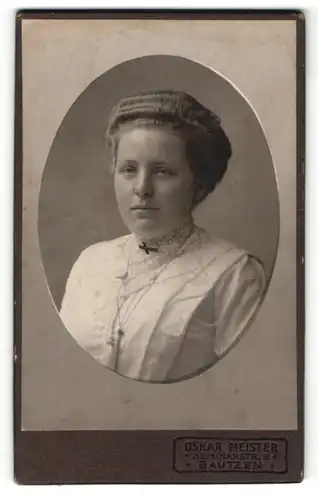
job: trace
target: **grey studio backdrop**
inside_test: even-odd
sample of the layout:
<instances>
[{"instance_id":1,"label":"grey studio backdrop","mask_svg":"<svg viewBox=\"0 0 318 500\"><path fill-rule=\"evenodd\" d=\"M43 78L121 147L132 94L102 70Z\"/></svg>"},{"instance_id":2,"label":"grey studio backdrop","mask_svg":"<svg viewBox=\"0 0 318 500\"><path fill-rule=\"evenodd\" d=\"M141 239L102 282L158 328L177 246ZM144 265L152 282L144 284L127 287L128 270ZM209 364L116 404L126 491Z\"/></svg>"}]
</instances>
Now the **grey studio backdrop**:
<instances>
[{"instance_id":1,"label":"grey studio backdrop","mask_svg":"<svg viewBox=\"0 0 318 500\"><path fill-rule=\"evenodd\" d=\"M48 289L55 305L59 307L68 273L80 252L93 242L112 239L127 232L118 214L104 148L104 134L110 109L121 97L146 90L168 88L187 91L217 113L232 143L233 155L228 171L221 185L197 210L195 217L198 224L262 258L269 281L274 267L279 232L279 206L275 173L270 152L262 129L251 107L229 82L208 68L184 58L164 56L152 56L132 60L114 67L92 82L75 102L63 120L51 148L43 174L39 199L38 222L39 242ZM28 342L24 341L25 360L22 383L22 425L28 429L207 429L292 428L295 424L295 376L290 358L284 357L285 346L273 331L267 331L266 322L256 317L242 341L216 366L197 377L175 384L152 384L133 381L117 375L95 361L75 343L63 326L55 309L46 321L46 329L28 333ZM286 399L279 409L284 386ZM277 380L283 372L281 385Z\"/></svg>"}]
</instances>

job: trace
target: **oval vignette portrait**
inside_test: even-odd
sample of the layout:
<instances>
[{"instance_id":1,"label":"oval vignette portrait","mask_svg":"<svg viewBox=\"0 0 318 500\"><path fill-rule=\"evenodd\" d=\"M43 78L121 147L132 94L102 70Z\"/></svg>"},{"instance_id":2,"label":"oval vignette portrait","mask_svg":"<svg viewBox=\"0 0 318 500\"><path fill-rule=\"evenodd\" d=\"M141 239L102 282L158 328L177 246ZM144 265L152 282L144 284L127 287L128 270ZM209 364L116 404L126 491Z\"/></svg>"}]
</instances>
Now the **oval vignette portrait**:
<instances>
[{"instance_id":1,"label":"oval vignette portrait","mask_svg":"<svg viewBox=\"0 0 318 500\"><path fill-rule=\"evenodd\" d=\"M124 62L110 69L91 83L76 100L62 121L49 152L42 179L39 201L38 231L45 276L52 299L66 329L79 346L105 367L127 378L145 382L170 383L191 378L213 367L248 335L260 309L274 269L279 237L279 206L277 184L272 157L263 129L251 105L239 90L223 76L202 64L177 56L144 56Z\"/></svg>"}]
</instances>

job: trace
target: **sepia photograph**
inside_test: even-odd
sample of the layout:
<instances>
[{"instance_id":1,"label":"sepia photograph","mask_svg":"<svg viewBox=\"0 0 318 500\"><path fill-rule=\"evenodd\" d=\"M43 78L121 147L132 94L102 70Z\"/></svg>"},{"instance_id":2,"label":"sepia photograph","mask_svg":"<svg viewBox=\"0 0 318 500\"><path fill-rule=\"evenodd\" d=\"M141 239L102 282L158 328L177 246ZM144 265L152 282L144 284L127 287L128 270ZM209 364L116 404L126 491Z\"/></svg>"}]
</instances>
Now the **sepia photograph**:
<instances>
[{"instance_id":1,"label":"sepia photograph","mask_svg":"<svg viewBox=\"0 0 318 500\"><path fill-rule=\"evenodd\" d=\"M217 116L205 108L191 96L182 92L158 90L120 100L111 117L107 137L110 149L114 188L119 212L132 236L115 239L109 244L101 243L87 249L76 262L69 277L61 309L61 320L82 346L103 364L124 375L150 381L167 381L192 375L207 367L226 352L240 335L259 304L264 290L265 281L262 267L253 257L225 242L211 239L206 231L194 224L192 211L221 181L231 155L231 145L220 124Z\"/></svg>"},{"instance_id":2,"label":"sepia photograph","mask_svg":"<svg viewBox=\"0 0 318 500\"><path fill-rule=\"evenodd\" d=\"M149 382L171 382L191 377L212 366L230 350L242 336L262 301L275 256L278 221L277 191L271 155L260 125L248 103L226 80L193 62L179 57L151 56L124 63L116 68L116 76L105 74L79 98L60 129L53 145L44 174L40 199L39 226L48 285L56 302L62 322L77 343L103 365L126 377ZM181 80L177 75L181 73L186 83L181 88L196 88L211 101L221 100L220 110L227 120L233 140L224 131L220 117L184 90L158 89L159 72L164 72L166 81ZM122 97L108 113L108 107L115 89L107 80L124 81L127 71L133 72L136 82L130 85L143 88L140 93ZM80 254L63 282L56 282L71 254L80 249L74 244L81 239ZM240 211L239 227L244 219L245 227L237 235L233 230L234 220L233 207ZM152 90L142 91L151 69L155 65L160 69L151 76ZM265 239L258 240L257 227L265 217ZM229 98L240 104L229 113L225 108ZM93 224L95 228L94 239L101 239L82 249L83 243L91 238ZM252 160L262 165L265 172L257 177ZM240 132L242 112L249 115L244 129ZM117 238L109 237L123 228L124 235ZM54 249L60 253L60 261L51 255ZM224 177L228 178L226 188L220 189ZM223 235L231 235L234 241L225 240ZM77 221L84 218L88 229ZM252 235L247 234L248 227L255 229ZM72 149L75 141L83 145ZM267 210L261 207L261 201L268 205ZM75 234L80 224L81 236ZM214 200L215 189L221 191ZM200 208L202 217L195 217ZM75 238L64 238L71 233ZM267 274L262 259L266 260Z\"/></svg>"},{"instance_id":3,"label":"sepia photograph","mask_svg":"<svg viewBox=\"0 0 318 500\"><path fill-rule=\"evenodd\" d=\"M27 483L33 479L72 482L70 472L49 468L34 470L40 455L31 453L33 439L39 440L38 451L54 444L56 452L75 458L74 440L92 458L99 446L120 450L117 460L135 461L140 472L146 467L143 452L150 453L149 467L158 452L164 478L171 482L246 482L299 476L301 467L302 419L302 368L303 338L298 271L302 256L299 223L302 143L299 65L303 32L298 14L217 14L193 16L167 14L97 13L23 13L17 20L17 140L16 175L21 185L21 271L20 304L16 333L16 369L17 467ZM80 481L125 482L134 476L130 465L121 472L114 457L104 471L83 471ZM34 464L22 472L24 463ZM136 453L137 438L142 453Z\"/></svg>"}]
</instances>

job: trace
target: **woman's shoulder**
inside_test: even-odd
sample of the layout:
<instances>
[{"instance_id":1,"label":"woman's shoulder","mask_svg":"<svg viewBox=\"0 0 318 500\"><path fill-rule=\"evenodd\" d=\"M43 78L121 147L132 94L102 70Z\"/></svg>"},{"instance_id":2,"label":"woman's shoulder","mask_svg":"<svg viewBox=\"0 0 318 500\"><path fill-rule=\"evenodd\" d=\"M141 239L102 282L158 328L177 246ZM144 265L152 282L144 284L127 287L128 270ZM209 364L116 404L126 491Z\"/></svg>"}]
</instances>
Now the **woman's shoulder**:
<instances>
[{"instance_id":1,"label":"woman's shoulder","mask_svg":"<svg viewBox=\"0 0 318 500\"><path fill-rule=\"evenodd\" d=\"M127 242L129 235L125 235L111 240L105 240L97 242L87 247L82 251L81 256L90 257L101 257L105 256L106 251L109 257L109 252L116 252L119 250L121 251L124 246Z\"/></svg>"},{"instance_id":2,"label":"woman's shoulder","mask_svg":"<svg viewBox=\"0 0 318 500\"><path fill-rule=\"evenodd\" d=\"M203 254L205 254L213 266L217 265L221 267L230 274L239 272L246 277L251 274L256 275L264 275L264 266L260 258L250 251L241 246L222 238L215 237L203 229L199 228L199 233L202 243L201 247Z\"/></svg>"},{"instance_id":3,"label":"woman's shoulder","mask_svg":"<svg viewBox=\"0 0 318 500\"><path fill-rule=\"evenodd\" d=\"M73 266L73 273L75 270L77 274L93 274L107 268L108 272L116 267L116 263L120 263L122 259L122 251L126 243L127 243L128 235L127 235L111 240L97 242L85 248L80 254Z\"/></svg>"},{"instance_id":4,"label":"woman's shoulder","mask_svg":"<svg viewBox=\"0 0 318 500\"><path fill-rule=\"evenodd\" d=\"M218 255L218 258L226 258L230 257L231 259L236 257L238 258L246 256L251 255L248 251L241 247L230 241L214 235L204 229L200 227L197 227L196 232L200 243L199 244L200 249L205 253L206 253L213 258Z\"/></svg>"}]
</instances>

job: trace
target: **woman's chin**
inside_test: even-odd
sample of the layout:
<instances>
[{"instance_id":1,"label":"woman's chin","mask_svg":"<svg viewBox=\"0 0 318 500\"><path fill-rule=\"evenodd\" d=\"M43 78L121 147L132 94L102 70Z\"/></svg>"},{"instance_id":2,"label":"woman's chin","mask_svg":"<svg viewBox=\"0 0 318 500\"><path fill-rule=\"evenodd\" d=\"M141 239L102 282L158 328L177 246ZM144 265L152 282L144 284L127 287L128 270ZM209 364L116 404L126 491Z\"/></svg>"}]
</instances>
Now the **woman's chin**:
<instances>
[{"instance_id":1,"label":"woman's chin","mask_svg":"<svg viewBox=\"0 0 318 500\"><path fill-rule=\"evenodd\" d=\"M160 227L152 221L148 219L143 219L132 225L129 227L130 231L143 240L147 240L156 238L160 238L164 236L169 233L170 229L168 228L164 228Z\"/></svg>"}]
</instances>

